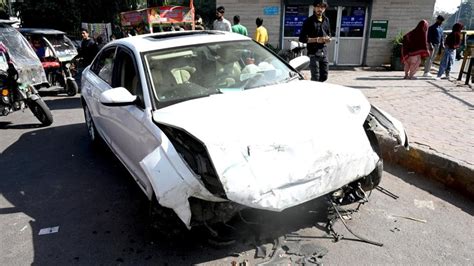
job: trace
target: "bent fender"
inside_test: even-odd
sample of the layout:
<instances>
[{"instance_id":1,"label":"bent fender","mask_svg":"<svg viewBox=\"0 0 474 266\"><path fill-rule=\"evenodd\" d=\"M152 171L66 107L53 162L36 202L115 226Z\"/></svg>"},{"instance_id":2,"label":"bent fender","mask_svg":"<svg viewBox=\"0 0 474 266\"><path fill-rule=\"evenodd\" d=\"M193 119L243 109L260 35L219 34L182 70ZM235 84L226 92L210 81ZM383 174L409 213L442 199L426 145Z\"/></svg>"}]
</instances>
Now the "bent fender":
<instances>
[{"instance_id":1,"label":"bent fender","mask_svg":"<svg viewBox=\"0 0 474 266\"><path fill-rule=\"evenodd\" d=\"M405 130L401 122L393 117L389 114L381 109L371 104L371 109L369 115L375 119L378 123L380 125L385 128L391 137L395 138L398 144L403 146L407 151L409 148L408 138Z\"/></svg>"}]
</instances>

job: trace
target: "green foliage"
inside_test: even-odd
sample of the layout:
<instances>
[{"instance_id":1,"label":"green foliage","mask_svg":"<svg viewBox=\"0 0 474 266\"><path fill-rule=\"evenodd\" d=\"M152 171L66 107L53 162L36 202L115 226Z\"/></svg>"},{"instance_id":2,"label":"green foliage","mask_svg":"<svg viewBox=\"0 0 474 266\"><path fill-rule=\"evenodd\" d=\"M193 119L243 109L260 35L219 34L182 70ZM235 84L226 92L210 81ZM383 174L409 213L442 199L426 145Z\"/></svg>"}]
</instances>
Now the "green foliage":
<instances>
[{"instance_id":1,"label":"green foliage","mask_svg":"<svg viewBox=\"0 0 474 266\"><path fill-rule=\"evenodd\" d=\"M144 8L148 6L173 5L178 5L189 6L190 0L87 0L23 0L23 2L18 2L13 3L14 10L19 12L24 27L38 27L51 28L69 32L77 32L80 30L81 22L94 23L109 23L120 24L119 15L121 12ZM210 26L215 17L215 10L216 0L195 0L194 5L196 9L196 14L200 14L206 24Z\"/></svg>"},{"instance_id":2,"label":"green foliage","mask_svg":"<svg viewBox=\"0 0 474 266\"><path fill-rule=\"evenodd\" d=\"M392 57L399 58L401 58L402 48L402 43L404 34L401 30L392 41Z\"/></svg>"},{"instance_id":3,"label":"green foliage","mask_svg":"<svg viewBox=\"0 0 474 266\"><path fill-rule=\"evenodd\" d=\"M459 9L447 19L443 25L444 30L451 30L454 24L458 22L459 22L463 23L465 31L466 30L470 30L474 29L474 10L473 1L462 1L461 6L461 8Z\"/></svg>"}]
</instances>

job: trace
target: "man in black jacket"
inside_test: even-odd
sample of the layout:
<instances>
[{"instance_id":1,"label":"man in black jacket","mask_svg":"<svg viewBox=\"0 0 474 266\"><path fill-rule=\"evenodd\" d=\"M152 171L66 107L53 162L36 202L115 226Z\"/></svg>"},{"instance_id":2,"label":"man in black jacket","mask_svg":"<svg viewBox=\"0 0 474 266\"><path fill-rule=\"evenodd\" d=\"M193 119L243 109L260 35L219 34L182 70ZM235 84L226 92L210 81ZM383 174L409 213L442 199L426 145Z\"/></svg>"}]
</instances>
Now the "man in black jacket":
<instances>
[{"instance_id":1,"label":"man in black jacket","mask_svg":"<svg viewBox=\"0 0 474 266\"><path fill-rule=\"evenodd\" d=\"M431 69L432 64L440 48L444 48L443 39L443 29L441 26L444 20L445 20L443 16L439 15L437 18L435 23L429 27L428 32L428 43L430 55L429 57L425 59L424 77L431 77L430 71Z\"/></svg>"},{"instance_id":2,"label":"man in black jacket","mask_svg":"<svg viewBox=\"0 0 474 266\"><path fill-rule=\"evenodd\" d=\"M89 33L87 29L82 29L81 32L82 38L81 47L79 53L83 58L85 66L89 65L92 61L98 52L98 46L97 44L93 39L89 37Z\"/></svg>"},{"instance_id":3,"label":"man in black jacket","mask_svg":"<svg viewBox=\"0 0 474 266\"><path fill-rule=\"evenodd\" d=\"M308 55L310 59L311 80L323 82L327 80L328 76L329 63L327 55L327 48L326 44L330 42L331 38L329 19L324 14L327 7L327 4L325 0L317 0L313 2L313 15L304 21L302 29L299 37L299 41L307 44Z\"/></svg>"}]
</instances>

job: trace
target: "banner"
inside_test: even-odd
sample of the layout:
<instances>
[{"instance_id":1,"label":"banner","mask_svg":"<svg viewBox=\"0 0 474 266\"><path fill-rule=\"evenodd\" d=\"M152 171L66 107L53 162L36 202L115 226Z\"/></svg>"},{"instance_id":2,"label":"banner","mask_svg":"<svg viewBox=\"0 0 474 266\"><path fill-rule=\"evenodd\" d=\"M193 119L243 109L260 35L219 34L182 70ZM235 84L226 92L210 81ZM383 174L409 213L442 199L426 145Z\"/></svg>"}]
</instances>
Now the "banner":
<instances>
[{"instance_id":1,"label":"banner","mask_svg":"<svg viewBox=\"0 0 474 266\"><path fill-rule=\"evenodd\" d=\"M112 31L111 24L109 23L83 23L85 22L81 23L81 28L86 28L89 32L89 36L97 41L97 37L102 36L103 41L105 42L109 42L110 40L110 36L112 35Z\"/></svg>"}]
</instances>

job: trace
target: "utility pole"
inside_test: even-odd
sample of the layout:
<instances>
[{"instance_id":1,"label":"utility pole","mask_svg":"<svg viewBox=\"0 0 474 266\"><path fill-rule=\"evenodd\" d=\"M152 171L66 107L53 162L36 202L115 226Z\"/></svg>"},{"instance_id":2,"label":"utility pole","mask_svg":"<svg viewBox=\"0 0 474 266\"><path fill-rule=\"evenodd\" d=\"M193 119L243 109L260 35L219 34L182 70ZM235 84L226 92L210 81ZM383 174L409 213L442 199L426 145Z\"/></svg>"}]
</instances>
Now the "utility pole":
<instances>
[{"instance_id":1,"label":"utility pole","mask_svg":"<svg viewBox=\"0 0 474 266\"><path fill-rule=\"evenodd\" d=\"M458 10L456 16L455 23L459 22L459 21L461 17L462 7L463 2L462 0L459 6L458 5Z\"/></svg>"},{"instance_id":2,"label":"utility pole","mask_svg":"<svg viewBox=\"0 0 474 266\"><path fill-rule=\"evenodd\" d=\"M8 10L8 14L10 18L12 15L12 10L11 6L12 0L7 0Z\"/></svg>"}]
</instances>

